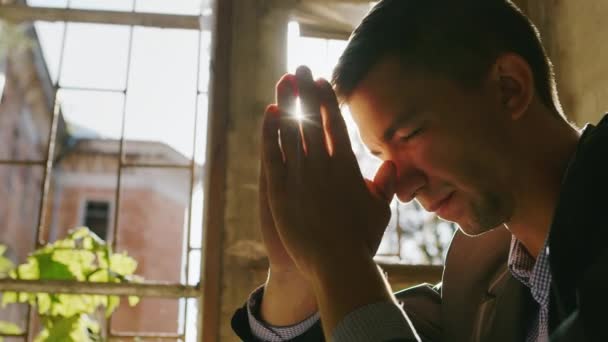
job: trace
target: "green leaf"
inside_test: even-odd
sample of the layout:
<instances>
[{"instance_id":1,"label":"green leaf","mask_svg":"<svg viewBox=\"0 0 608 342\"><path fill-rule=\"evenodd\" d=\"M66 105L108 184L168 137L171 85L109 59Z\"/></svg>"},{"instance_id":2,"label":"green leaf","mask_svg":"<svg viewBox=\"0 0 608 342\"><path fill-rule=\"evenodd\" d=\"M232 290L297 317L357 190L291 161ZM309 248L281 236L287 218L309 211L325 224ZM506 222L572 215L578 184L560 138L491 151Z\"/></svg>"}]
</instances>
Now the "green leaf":
<instances>
[{"instance_id":1,"label":"green leaf","mask_svg":"<svg viewBox=\"0 0 608 342\"><path fill-rule=\"evenodd\" d=\"M35 257L29 256L26 263L19 265L15 270L10 272L9 276L12 278L18 279L35 280L40 279L40 269L38 261Z\"/></svg>"},{"instance_id":2,"label":"green leaf","mask_svg":"<svg viewBox=\"0 0 608 342\"><path fill-rule=\"evenodd\" d=\"M108 282L109 280L109 274L107 270L103 269L98 269L87 277L89 282Z\"/></svg>"},{"instance_id":3,"label":"green leaf","mask_svg":"<svg viewBox=\"0 0 608 342\"><path fill-rule=\"evenodd\" d=\"M26 262L8 271L8 276L15 279L42 280L68 280L102 282L120 282L143 281L141 277L134 275L138 263L125 253L115 254L106 243L86 228L80 228L70 233L67 238L39 248L27 258ZM44 328L36 338L35 342L52 341L83 342L100 341L100 325L89 316L97 312L100 307L105 307L108 317L116 310L120 303L120 298L116 296L61 294L35 294L7 292L2 293L2 305L21 302L36 306ZM140 301L135 295L128 297L129 305L134 306ZM0 246L0 262L6 247ZM8 269L8 263L0 263L0 267L4 265Z\"/></svg>"},{"instance_id":4,"label":"green leaf","mask_svg":"<svg viewBox=\"0 0 608 342\"><path fill-rule=\"evenodd\" d=\"M46 338L42 340L36 339L36 342L40 341L49 342L81 342L74 339L73 335L80 326L80 314L75 316L69 317L53 321L53 322L45 327L47 331Z\"/></svg>"},{"instance_id":5,"label":"green leaf","mask_svg":"<svg viewBox=\"0 0 608 342\"><path fill-rule=\"evenodd\" d=\"M82 281L86 280L85 274L86 274L95 269L94 260L95 262L95 256L92 252L84 250L57 250L52 255L52 260L59 263L67 266L70 272L76 280Z\"/></svg>"},{"instance_id":6,"label":"green leaf","mask_svg":"<svg viewBox=\"0 0 608 342\"><path fill-rule=\"evenodd\" d=\"M133 258L129 257L125 252L121 254L115 254L111 255L110 260L110 268L112 271L124 276L126 275L130 275L134 273L137 267L137 262Z\"/></svg>"},{"instance_id":7,"label":"green leaf","mask_svg":"<svg viewBox=\"0 0 608 342\"><path fill-rule=\"evenodd\" d=\"M0 321L0 333L3 334L15 334L15 335L23 333L23 331L16 324L8 322L2 321Z\"/></svg>"},{"instance_id":8,"label":"green leaf","mask_svg":"<svg viewBox=\"0 0 608 342\"><path fill-rule=\"evenodd\" d=\"M73 231L68 235L68 239L77 240L86 237L90 236L92 233L89 229L88 227L80 227Z\"/></svg>"},{"instance_id":9,"label":"green leaf","mask_svg":"<svg viewBox=\"0 0 608 342\"><path fill-rule=\"evenodd\" d=\"M48 314L51 308L52 302L51 297L49 294L43 293L39 293L38 295L37 293L37 298L38 312L43 315Z\"/></svg>"},{"instance_id":10,"label":"green leaf","mask_svg":"<svg viewBox=\"0 0 608 342\"><path fill-rule=\"evenodd\" d=\"M76 280L75 276L70 270L68 266L62 263L53 260L53 252L50 253L46 253L35 255L34 256L38 262L40 275L38 279L53 280Z\"/></svg>"},{"instance_id":11,"label":"green leaf","mask_svg":"<svg viewBox=\"0 0 608 342\"><path fill-rule=\"evenodd\" d=\"M109 257L107 252L105 251L97 251L96 254L98 266L103 269L107 269L109 266Z\"/></svg>"},{"instance_id":12,"label":"green leaf","mask_svg":"<svg viewBox=\"0 0 608 342\"><path fill-rule=\"evenodd\" d=\"M15 266L11 260L3 256L5 252L7 247L3 245L0 244L0 278L5 278L9 273Z\"/></svg>"},{"instance_id":13,"label":"green leaf","mask_svg":"<svg viewBox=\"0 0 608 342\"><path fill-rule=\"evenodd\" d=\"M2 295L2 307L4 307L8 304L18 303L17 302L18 298L16 292L3 292Z\"/></svg>"},{"instance_id":14,"label":"green leaf","mask_svg":"<svg viewBox=\"0 0 608 342\"><path fill-rule=\"evenodd\" d=\"M109 296L108 299L108 304L106 308L106 317L108 317L113 313L120 303L120 298L117 296Z\"/></svg>"},{"instance_id":15,"label":"green leaf","mask_svg":"<svg viewBox=\"0 0 608 342\"><path fill-rule=\"evenodd\" d=\"M95 246L94 247L93 239L89 236L88 236L82 239L82 248L86 250L93 250Z\"/></svg>"},{"instance_id":16,"label":"green leaf","mask_svg":"<svg viewBox=\"0 0 608 342\"><path fill-rule=\"evenodd\" d=\"M135 296L129 296L128 298L128 302L130 306L135 306L139 303L140 299L139 297Z\"/></svg>"}]
</instances>

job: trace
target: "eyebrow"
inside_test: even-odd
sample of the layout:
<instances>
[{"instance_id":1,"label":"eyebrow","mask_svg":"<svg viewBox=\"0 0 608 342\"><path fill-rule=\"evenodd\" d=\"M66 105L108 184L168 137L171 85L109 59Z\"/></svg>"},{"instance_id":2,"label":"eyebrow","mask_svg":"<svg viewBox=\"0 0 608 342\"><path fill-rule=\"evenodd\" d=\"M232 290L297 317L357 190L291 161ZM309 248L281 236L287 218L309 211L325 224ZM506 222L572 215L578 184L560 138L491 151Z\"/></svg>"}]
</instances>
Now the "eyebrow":
<instances>
[{"instance_id":1,"label":"eyebrow","mask_svg":"<svg viewBox=\"0 0 608 342\"><path fill-rule=\"evenodd\" d=\"M417 116L418 112L412 109L410 109L398 115L397 117L385 131L382 138L386 141L390 141L393 137L397 130L401 128L404 124L413 120Z\"/></svg>"}]
</instances>

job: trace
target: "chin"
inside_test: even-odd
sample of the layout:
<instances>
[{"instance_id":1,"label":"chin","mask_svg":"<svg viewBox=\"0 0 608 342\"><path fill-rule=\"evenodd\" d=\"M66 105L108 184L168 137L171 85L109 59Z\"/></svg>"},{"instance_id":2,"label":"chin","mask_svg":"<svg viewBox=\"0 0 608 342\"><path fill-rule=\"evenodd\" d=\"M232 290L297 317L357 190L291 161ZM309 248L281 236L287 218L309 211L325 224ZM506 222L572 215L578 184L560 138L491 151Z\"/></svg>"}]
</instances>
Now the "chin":
<instances>
[{"instance_id":1,"label":"chin","mask_svg":"<svg viewBox=\"0 0 608 342\"><path fill-rule=\"evenodd\" d=\"M470 237L474 237L479 236L491 231L495 230L495 229L503 227L505 225L501 224L492 226L489 228L483 226L473 225L464 225L458 224L459 229L466 235Z\"/></svg>"}]
</instances>

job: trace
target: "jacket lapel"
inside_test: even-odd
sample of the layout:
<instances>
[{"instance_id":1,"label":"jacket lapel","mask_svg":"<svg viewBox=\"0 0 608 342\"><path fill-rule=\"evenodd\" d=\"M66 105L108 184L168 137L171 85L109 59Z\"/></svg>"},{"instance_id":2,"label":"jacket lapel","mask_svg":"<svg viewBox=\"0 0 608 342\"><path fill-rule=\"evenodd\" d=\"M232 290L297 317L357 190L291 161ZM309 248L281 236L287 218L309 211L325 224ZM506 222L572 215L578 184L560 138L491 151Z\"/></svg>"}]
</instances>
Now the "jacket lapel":
<instances>
[{"instance_id":1,"label":"jacket lapel","mask_svg":"<svg viewBox=\"0 0 608 342\"><path fill-rule=\"evenodd\" d=\"M448 253L443 277L442 302L442 324L444 341L506 341L521 340L523 328L521 326L525 290L510 274L507 269L507 264L511 235L506 228L502 227L477 237L469 237L458 231L454 237Z\"/></svg>"}]
</instances>

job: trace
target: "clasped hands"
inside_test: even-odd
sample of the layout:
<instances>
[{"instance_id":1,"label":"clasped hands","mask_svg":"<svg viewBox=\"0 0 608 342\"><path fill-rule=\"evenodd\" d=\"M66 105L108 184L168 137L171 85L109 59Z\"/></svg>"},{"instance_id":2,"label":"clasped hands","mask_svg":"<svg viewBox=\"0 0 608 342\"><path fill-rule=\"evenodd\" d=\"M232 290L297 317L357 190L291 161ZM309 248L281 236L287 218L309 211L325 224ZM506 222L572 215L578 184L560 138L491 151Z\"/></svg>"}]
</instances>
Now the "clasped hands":
<instances>
[{"instance_id":1,"label":"clasped hands","mask_svg":"<svg viewBox=\"0 0 608 342\"><path fill-rule=\"evenodd\" d=\"M314 278L321 272L358 258L372 258L379 245L390 216L390 201L394 195L397 172L393 163L384 161L373 180L367 180L362 177L356 158L351 148L348 132L332 87L325 79L314 81L310 70L305 67L299 67L295 75L285 75L278 83L276 89L276 103L267 107L263 120L260 198L263 237L268 250L271 268L288 270L293 264L306 278ZM301 104L302 117L297 119L294 113L298 96Z\"/></svg>"}]
</instances>

